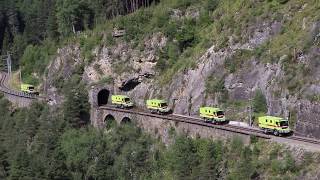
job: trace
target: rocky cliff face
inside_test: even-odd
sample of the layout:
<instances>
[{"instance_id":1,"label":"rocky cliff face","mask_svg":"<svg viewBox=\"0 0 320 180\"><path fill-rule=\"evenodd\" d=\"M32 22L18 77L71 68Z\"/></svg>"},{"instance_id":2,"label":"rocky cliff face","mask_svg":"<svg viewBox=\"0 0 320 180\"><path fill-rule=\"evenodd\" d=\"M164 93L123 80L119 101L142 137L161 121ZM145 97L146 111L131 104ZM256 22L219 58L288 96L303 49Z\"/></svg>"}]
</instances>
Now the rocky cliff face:
<instances>
[{"instance_id":1,"label":"rocky cliff face","mask_svg":"<svg viewBox=\"0 0 320 180\"><path fill-rule=\"evenodd\" d=\"M270 40L281 32L282 22L274 21L272 22L259 22L248 29L249 37L244 43L233 43L233 37L229 37L230 47L220 49L213 45L198 59L196 67L177 72L169 84L162 86L156 81L159 74L155 71L155 66L159 58L158 51L166 46L168 40L163 33L156 33L144 38L142 46L136 46L132 43L128 43L117 39L115 45L98 47L93 50L94 60L84 68L83 78L88 84L99 83L103 85L103 79L107 77L113 79L113 83L107 82L113 85L113 92L127 94L132 97L137 105L143 107L145 99L153 97L162 97L168 99L173 108L175 113L193 115L197 116L199 107L203 105L222 105L218 94L209 94L206 90L206 80L211 76L224 79L224 85L230 102L242 102L242 106L236 106L229 104L225 104L226 111L233 120L248 121L247 108L256 90L260 89L266 97L268 109L268 114L289 117L294 125L295 131L299 134L312 137L320 138L320 105L318 101L309 98L320 93L320 67L316 57L320 58L320 47L316 46L307 54L295 53L297 66L301 64L309 68L310 75L313 79L306 84L297 92L292 93L284 82L287 77L285 68L281 61L287 59L286 55L282 56L275 62L266 63L257 57L249 56L231 73L226 67L227 59L233 63L233 59L239 51L253 52L258 47ZM49 95L58 102L60 102L55 89L53 77L57 74L61 77L68 79L76 64L81 61L81 53L77 44L59 50L57 58L49 65L48 78L46 85ZM314 33L319 27L319 23L314 23L309 32ZM178 10L174 18L181 18Z\"/></svg>"}]
</instances>

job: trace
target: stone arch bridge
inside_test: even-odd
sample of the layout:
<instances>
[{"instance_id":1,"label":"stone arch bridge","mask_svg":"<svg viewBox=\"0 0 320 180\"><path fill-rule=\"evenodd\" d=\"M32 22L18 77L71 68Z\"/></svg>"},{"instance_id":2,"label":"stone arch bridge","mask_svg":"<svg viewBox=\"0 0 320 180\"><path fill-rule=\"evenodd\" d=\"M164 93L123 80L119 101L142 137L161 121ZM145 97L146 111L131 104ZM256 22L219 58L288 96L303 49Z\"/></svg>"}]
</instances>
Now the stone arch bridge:
<instances>
[{"instance_id":1,"label":"stone arch bridge","mask_svg":"<svg viewBox=\"0 0 320 180\"><path fill-rule=\"evenodd\" d=\"M91 122L93 126L101 129L105 127L108 121L114 119L119 124L128 122L135 123L139 127L150 133L160 137L165 143L169 138L170 132L173 128L177 133L184 133L192 137L199 137L215 139L227 139L236 136L240 137L245 143L249 143L251 134L261 138L269 139L269 136L252 131L252 132L227 125L216 125L205 123L200 118L172 114L168 115L164 115L152 114L144 110L135 108L131 109L123 109L117 108L111 105L111 100L110 95L114 93L113 86L108 86L106 87L92 87L89 93L91 106Z\"/></svg>"}]
</instances>

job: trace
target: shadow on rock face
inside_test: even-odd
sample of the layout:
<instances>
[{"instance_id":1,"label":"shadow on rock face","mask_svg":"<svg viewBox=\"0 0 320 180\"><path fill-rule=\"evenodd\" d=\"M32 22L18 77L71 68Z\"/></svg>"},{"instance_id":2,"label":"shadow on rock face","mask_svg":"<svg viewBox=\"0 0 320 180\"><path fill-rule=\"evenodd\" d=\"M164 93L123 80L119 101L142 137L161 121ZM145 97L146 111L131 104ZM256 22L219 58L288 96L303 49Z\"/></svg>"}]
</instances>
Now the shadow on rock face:
<instances>
[{"instance_id":1,"label":"shadow on rock face","mask_svg":"<svg viewBox=\"0 0 320 180\"><path fill-rule=\"evenodd\" d=\"M133 90L133 89L141 83L138 79L131 79L123 83L121 87L119 89L126 92L129 91Z\"/></svg>"}]
</instances>

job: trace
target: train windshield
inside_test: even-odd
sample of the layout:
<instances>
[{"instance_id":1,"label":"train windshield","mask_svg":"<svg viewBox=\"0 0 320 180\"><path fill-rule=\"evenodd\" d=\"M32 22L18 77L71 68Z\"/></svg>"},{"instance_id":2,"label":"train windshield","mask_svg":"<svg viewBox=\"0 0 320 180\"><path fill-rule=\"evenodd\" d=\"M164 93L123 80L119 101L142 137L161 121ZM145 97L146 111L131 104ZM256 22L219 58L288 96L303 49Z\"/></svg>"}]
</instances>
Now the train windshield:
<instances>
[{"instance_id":1,"label":"train windshield","mask_svg":"<svg viewBox=\"0 0 320 180\"><path fill-rule=\"evenodd\" d=\"M124 101L126 102L130 102L130 99L129 98L125 98Z\"/></svg>"},{"instance_id":2,"label":"train windshield","mask_svg":"<svg viewBox=\"0 0 320 180\"><path fill-rule=\"evenodd\" d=\"M280 124L280 126L288 126L288 121L281 121Z\"/></svg>"},{"instance_id":3,"label":"train windshield","mask_svg":"<svg viewBox=\"0 0 320 180\"><path fill-rule=\"evenodd\" d=\"M217 116L221 116L222 115L223 117L224 113L223 111L218 111L217 114Z\"/></svg>"},{"instance_id":4,"label":"train windshield","mask_svg":"<svg viewBox=\"0 0 320 180\"><path fill-rule=\"evenodd\" d=\"M167 103L162 103L161 102L160 107L167 107Z\"/></svg>"},{"instance_id":5,"label":"train windshield","mask_svg":"<svg viewBox=\"0 0 320 180\"><path fill-rule=\"evenodd\" d=\"M32 86L28 87L28 89L32 91L33 89L34 91L34 87Z\"/></svg>"}]
</instances>

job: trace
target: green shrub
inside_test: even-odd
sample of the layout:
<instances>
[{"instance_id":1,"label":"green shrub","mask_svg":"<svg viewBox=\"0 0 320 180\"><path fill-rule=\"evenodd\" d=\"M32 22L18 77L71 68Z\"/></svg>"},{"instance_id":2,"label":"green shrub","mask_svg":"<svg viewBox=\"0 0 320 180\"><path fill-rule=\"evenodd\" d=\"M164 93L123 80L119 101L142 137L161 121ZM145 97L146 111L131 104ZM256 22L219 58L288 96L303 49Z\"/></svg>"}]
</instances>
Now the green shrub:
<instances>
[{"instance_id":1,"label":"green shrub","mask_svg":"<svg viewBox=\"0 0 320 180\"><path fill-rule=\"evenodd\" d=\"M259 113L266 113L267 111L267 105L266 98L262 92L261 90L257 90L255 93L255 95L253 101L253 108L254 112Z\"/></svg>"},{"instance_id":2,"label":"green shrub","mask_svg":"<svg viewBox=\"0 0 320 180\"><path fill-rule=\"evenodd\" d=\"M226 91L224 83L225 83L224 77L222 77L220 78L213 75L209 77L208 77L205 84L206 92L210 94L213 94L218 92L222 92Z\"/></svg>"},{"instance_id":3,"label":"green shrub","mask_svg":"<svg viewBox=\"0 0 320 180\"><path fill-rule=\"evenodd\" d=\"M81 54L84 59L89 63L93 60L93 56L92 52L94 48L101 44L102 36L103 35L94 34L87 37L83 36L80 38L80 42Z\"/></svg>"},{"instance_id":4,"label":"green shrub","mask_svg":"<svg viewBox=\"0 0 320 180\"><path fill-rule=\"evenodd\" d=\"M180 28L175 36L175 39L178 41L180 50L182 51L189 47L190 47L197 43L198 40L196 34L195 25L193 21L189 21L186 23L181 27Z\"/></svg>"},{"instance_id":5,"label":"green shrub","mask_svg":"<svg viewBox=\"0 0 320 180\"><path fill-rule=\"evenodd\" d=\"M45 41L43 45L41 46L37 46L29 45L25 50L21 59L21 64L22 78L24 82L36 85L39 83L39 76L41 76L44 72L49 62L53 57L56 52L57 48L55 43L50 41ZM33 73L36 73L36 76L33 75Z\"/></svg>"},{"instance_id":6,"label":"green shrub","mask_svg":"<svg viewBox=\"0 0 320 180\"><path fill-rule=\"evenodd\" d=\"M158 70L161 72L163 72L167 69L172 67L176 62L177 64L178 57L179 59L180 51L178 45L175 43L173 43L169 42L166 46L166 47L159 51L159 60L157 61L156 68Z\"/></svg>"},{"instance_id":7,"label":"green shrub","mask_svg":"<svg viewBox=\"0 0 320 180\"><path fill-rule=\"evenodd\" d=\"M206 3L206 7L208 11L213 11L217 8L219 4L219 0L207 0Z\"/></svg>"}]
</instances>

